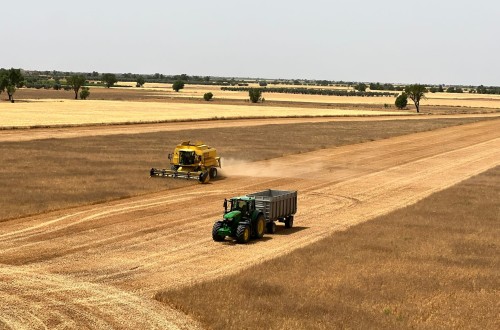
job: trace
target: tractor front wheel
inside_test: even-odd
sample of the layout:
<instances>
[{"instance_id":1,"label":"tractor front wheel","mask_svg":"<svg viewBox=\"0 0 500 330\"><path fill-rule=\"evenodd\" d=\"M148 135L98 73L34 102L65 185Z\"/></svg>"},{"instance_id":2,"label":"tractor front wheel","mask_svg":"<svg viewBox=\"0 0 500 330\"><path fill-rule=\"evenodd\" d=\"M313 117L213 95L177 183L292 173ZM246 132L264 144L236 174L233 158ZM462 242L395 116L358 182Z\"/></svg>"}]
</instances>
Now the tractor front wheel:
<instances>
[{"instance_id":1,"label":"tractor front wheel","mask_svg":"<svg viewBox=\"0 0 500 330\"><path fill-rule=\"evenodd\" d=\"M222 228L222 222L218 221L214 223L212 231L212 237L214 241L222 241L226 238L224 236L220 236L218 233L219 229Z\"/></svg>"},{"instance_id":2,"label":"tractor front wheel","mask_svg":"<svg viewBox=\"0 0 500 330\"><path fill-rule=\"evenodd\" d=\"M237 242L241 244L247 243L250 239L250 227L246 225L240 225L237 227L236 236Z\"/></svg>"}]
</instances>

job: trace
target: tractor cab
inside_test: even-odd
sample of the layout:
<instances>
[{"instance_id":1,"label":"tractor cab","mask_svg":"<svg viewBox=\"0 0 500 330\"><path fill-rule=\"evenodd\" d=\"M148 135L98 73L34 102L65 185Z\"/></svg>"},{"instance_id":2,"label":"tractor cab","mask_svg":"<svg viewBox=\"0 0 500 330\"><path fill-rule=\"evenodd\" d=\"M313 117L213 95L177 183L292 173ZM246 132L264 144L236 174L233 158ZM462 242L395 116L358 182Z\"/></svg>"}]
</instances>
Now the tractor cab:
<instances>
[{"instance_id":1,"label":"tractor cab","mask_svg":"<svg viewBox=\"0 0 500 330\"><path fill-rule=\"evenodd\" d=\"M230 203L229 212L238 211L244 216L249 216L255 208L255 199L253 198L248 197L244 196L245 197L236 197L229 200ZM225 213L228 213L228 207L227 200L225 200L224 203Z\"/></svg>"}]
</instances>

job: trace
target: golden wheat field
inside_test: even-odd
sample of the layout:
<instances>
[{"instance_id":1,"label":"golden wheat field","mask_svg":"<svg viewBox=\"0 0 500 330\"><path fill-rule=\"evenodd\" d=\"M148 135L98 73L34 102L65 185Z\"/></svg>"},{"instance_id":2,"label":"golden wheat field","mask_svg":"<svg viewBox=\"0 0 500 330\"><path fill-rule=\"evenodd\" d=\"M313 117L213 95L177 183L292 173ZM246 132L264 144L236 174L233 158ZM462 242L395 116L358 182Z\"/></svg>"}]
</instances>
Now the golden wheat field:
<instances>
[{"instance_id":1,"label":"golden wheat field","mask_svg":"<svg viewBox=\"0 0 500 330\"><path fill-rule=\"evenodd\" d=\"M195 104L152 102L134 102L91 100L48 100L44 101L18 102L13 104L6 102L0 102L0 111L2 115L0 122L0 127L23 126L66 125L73 125L105 123L143 122L193 120L220 118L234 118L247 117L251 118L264 117L326 116L351 116L398 115L394 112L383 111L322 109L286 107L221 105L222 104Z\"/></svg>"}]
</instances>

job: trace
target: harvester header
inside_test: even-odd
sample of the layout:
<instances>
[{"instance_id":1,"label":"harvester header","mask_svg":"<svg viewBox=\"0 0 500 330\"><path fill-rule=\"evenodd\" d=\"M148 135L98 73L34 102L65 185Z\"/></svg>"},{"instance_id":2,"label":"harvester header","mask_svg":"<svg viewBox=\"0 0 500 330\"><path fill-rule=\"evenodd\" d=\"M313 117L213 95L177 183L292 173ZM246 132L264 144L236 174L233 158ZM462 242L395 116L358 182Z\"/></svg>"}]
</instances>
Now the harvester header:
<instances>
[{"instance_id":1,"label":"harvester header","mask_svg":"<svg viewBox=\"0 0 500 330\"><path fill-rule=\"evenodd\" d=\"M193 143L190 141L184 141L176 146L172 154L168 154L168 158L170 162L170 169L161 169L151 168L150 173L150 177L169 177L176 178L195 179L202 183L206 183L211 179L215 179L217 176L217 167L220 168L221 164L220 157L218 157L216 149L207 145L200 141Z\"/></svg>"}]
</instances>

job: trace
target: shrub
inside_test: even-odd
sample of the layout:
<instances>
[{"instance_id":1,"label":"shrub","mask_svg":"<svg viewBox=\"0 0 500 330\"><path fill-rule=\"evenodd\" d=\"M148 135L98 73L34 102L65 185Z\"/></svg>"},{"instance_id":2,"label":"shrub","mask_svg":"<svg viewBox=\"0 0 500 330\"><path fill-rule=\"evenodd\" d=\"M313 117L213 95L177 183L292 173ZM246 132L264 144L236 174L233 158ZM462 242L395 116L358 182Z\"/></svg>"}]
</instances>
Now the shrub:
<instances>
[{"instance_id":1,"label":"shrub","mask_svg":"<svg viewBox=\"0 0 500 330\"><path fill-rule=\"evenodd\" d=\"M203 97L205 101L210 101L213 97L213 93L209 92L205 93Z\"/></svg>"},{"instance_id":2,"label":"shrub","mask_svg":"<svg viewBox=\"0 0 500 330\"><path fill-rule=\"evenodd\" d=\"M254 88L250 88L249 91L249 96L250 100L252 103L256 103L260 101L262 96L262 90L260 89Z\"/></svg>"},{"instance_id":3,"label":"shrub","mask_svg":"<svg viewBox=\"0 0 500 330\"><path fill-rule=\"evenodd\" d=\"M182 81L175 81L172 86L172 89L177 92L179 92L179 90L184 88L184 82Z\"/></svg>"},{"instance_id":4,"label":"shrub","mask_svg":"<svg viewBox=\"0 0 500 330\"><path fill-rule=\"evenodd\" d=\"M80 92L80 97L82 100L86 100L89 97L90 93L89 88L85 87L82 87L81 91Z\"/></svg>"},{"instance_id":5,"label":"shrub","mask_svg":"<svg viewBox=\"0 0 500 330\"><path fill-rule=\"evenodd\" d=\"M403 93L397 97L395 101L395 105L398 109L402 109L406 108L406 107L408 103L408 96L404 93Z\"/></svg>"}]
</instances>

